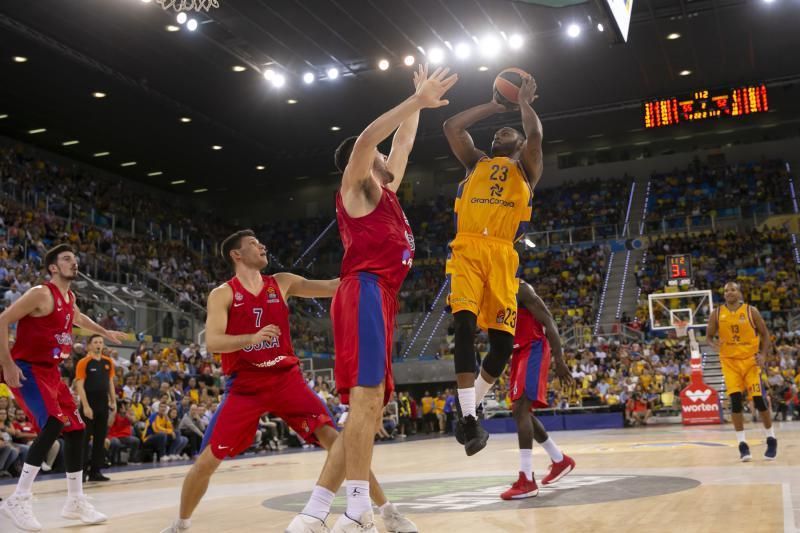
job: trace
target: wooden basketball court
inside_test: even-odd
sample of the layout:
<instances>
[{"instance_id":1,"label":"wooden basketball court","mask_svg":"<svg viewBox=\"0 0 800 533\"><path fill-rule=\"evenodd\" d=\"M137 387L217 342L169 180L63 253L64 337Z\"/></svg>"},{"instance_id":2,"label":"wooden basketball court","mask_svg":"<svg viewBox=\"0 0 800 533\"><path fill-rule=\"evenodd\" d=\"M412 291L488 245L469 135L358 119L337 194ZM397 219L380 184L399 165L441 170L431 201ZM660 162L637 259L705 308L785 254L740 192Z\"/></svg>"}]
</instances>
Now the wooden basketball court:
<instances>
[{"instance_id":1,"label":"wooden basketball court","mask_svg":"<svg viewBox=\"0 0 800 533\"><path fill-rule=\"evenodd\" d=\"M492 435L486 450L468 459L452 437L377 445L374 467L392 501L414 520L423 532L478 531L561 531L622 532L626 531L735 532L794 532L800 521L800 424L790 422L776 425L780 455L774 463L763 460L764 440L760 430L748 426L748 438L755 460L740 464L734 434L729 427L685 428L681 426L659 426L642 429L557 432L552 436L577 462L577 469L552 488L543 489L537 498L506 503L497 496L516 478L518 459L515 434ZM192 532L282 531L297 510L301 509L324 461L324 451L308 451L255 456L223 463L194 518ZM34 509L46 531L137 532L159 532L176 516L181 482L188 464L109 473L111 482L86 486L97 508L111 516L107 525L82 527L58 517L66 489L63 476L51 476L36 484ZM544 451L534 448L534 464L537 480L543 476L547 462ZM9 520L0 516L0 532L15 531ZM0 495L7 496L14 488L6 481L0 488ZM337 498L333 515L343 511L344 498Z\"/></svg>"}]
</instances>

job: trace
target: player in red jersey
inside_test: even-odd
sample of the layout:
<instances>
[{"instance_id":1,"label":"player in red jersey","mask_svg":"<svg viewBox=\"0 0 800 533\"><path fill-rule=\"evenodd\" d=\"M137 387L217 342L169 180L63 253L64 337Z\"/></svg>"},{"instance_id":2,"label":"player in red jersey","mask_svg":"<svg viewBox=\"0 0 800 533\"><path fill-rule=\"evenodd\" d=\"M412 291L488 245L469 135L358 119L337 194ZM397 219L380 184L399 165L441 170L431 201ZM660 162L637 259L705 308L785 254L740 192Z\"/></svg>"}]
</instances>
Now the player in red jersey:
<instances>
[{"instance_id":1,"label":"player in red jersey","mask_svg":"<svg viewBox=\"0 0 800 533\"><path fill-rule=\"evenodd\" d=\"M573 382L571 373L564 360L560 336L552 314L530 284L520 280L518 295L518 310L510 379L510 395L513 402L512 412L517 425L518 440L520 451L520 468L518 480L500 496L505 500L520 499L536 496L538 492L532 469L532 446L534 439L545 449L552 461L549 471L541 484L546 485L556 482L571 471L575 465L574 460L562 452L548 435L543 425L532 413L532 409L547 407L547 382L552 353L555 364L555 373L563 386L571 387Z\"/></svg>"},{"instance_id":2,"label":"player in red jersey","mask_svg":"<svg viewBox=\"0 0 800 533\"><path fill-rule=\"evenodd\" d=\"M73 324L118 343L126 337L125 333L107 330L80 312L70 287L78 272L78 262L71 246L62 243L48 251L44 258L44 265L50 276L50 281L32 288L0 315L0 364L2 368L2 380L12 389L15 399L36 427L38 435L31 445L14 494L5 501L0 509L18 528L28 531L39 531L42 527L33 514L31 502L33 482L48 451L59 436L63 437L68 494L67 501L61 512L62 517L92 524L104 522L108 517L96 511L83 495L82 484L83 453L82 446L84 426L70 391L61 380L59 363L71 353ZM9 351L9 325L18 322L16 342Z\"/></svg>"},{"instance_id":3,"label":"player in red jersey","mask_svg":"<svg viewBox=\"0 0 800 533\"><path fill-rule=\"evenodd\" d=\"M222 365L226 380L225 395L205 432L200 454L185 478L182 489L179 516L164 532L181 532L189 529L191 516L206 491L211 477L224 459L240 454L252 445L260 417L267 412L281 418L305 440L330 449L338 435L325 405L304 380L289 334L289 310L285 301L291 296L306 298L332 297L340 280L311 280L289 273L279 273L269 277L260 273L268 264L266 249L250 230L242 230L226 238L221 245L221 253L236 273L234 277L211 292L207 302L206 342L208 351L222 354ZM375 479L373 490L382 495Z\"/></svg>"},{"instance_id":4,"label":"player in red jersey","mask_svg":"<svg viewBox=\"0 0 800 533\"><path fill-rule=\"evenodd\" d=\"M341 283L332 302L331 316L334 330L336 388L350 408L341 444L334 446L312 495L313 500L321 487L330 487L333 479L347 479L347 509L333 527L332 532L377 532L371 507L368 482L375 434L381 421L382 409L394 388L391 366L392 340L399 288L411 267L415 250L412 232L396 195L403 176L416 132L420 110L447 105L442 97L457 81L457 75L447 77L448 69L438 69L428 78L427 67L421 67L415 76L416 91L413 95L372 122L358 137L346 139L336 150L335 163L343 173L341 187L336 196L337 219L344 250L341 272ZM389 157L378 151L377 146L397 129Z\"/></svg>"}]
</instances>

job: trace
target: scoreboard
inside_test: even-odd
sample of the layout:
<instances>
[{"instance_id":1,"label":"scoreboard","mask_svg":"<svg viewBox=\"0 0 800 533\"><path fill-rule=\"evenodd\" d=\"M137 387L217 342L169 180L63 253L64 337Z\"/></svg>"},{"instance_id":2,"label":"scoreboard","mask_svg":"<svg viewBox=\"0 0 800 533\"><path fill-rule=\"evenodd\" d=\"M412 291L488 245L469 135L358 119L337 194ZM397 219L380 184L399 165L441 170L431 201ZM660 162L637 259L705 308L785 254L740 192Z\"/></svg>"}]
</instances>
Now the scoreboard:
<instances>
[{"instance_id":1,"label":"scoreboard","mask_svg":"<svg viewBox=\"0 0 800 533\"><path fill-rule=\"evenodd\" d=\"M701 90L696 91L690 95L647 101L643 105L645 128L657 128L724 117L740 117L752 114L765 112L769 110L767 89L765 85L760 85L726 89L717 91Z\"/></svg>"},{"instance_id":2,"label":"scoreboard","mask_svg":"<svg viewBox=\"0 0 800 533\"><path fill-rule=\"evenodd\" d=\"M687 285L691 283L692 275L691 254L681 254L679 255L669 255L666 257L667 279L667 284L671 286L682 285Z\"/></svg>"}]
</instances>

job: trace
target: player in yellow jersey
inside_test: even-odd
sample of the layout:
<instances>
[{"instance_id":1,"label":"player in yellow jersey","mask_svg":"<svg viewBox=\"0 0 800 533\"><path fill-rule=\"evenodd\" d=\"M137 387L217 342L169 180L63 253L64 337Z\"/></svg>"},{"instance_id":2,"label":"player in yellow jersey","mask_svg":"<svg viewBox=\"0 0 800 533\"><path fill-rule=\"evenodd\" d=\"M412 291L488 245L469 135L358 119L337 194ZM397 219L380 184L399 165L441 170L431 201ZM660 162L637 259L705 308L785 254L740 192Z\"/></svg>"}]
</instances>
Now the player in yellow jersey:
<instances>
[{"instance_id":1,"label":"player in yellow jersey","mask_svg":"<svg viewBox=\"0 0 800 533\"><path fill-rule=\"evenodd\" d=\"M765 430L767 446L765 458L772 461L777 456L777 442L772 425L771 414L763 396L764 392L761 381L761 372L770 349L771 341L768 329L758 310L744 302L739 283L729 281L724 288L725 304L717 308L710 318L707 330L707 337L711 345L719 349L720 359L727 392L731 401L732 417L738 441L741 460L746 462L751 460L749 448L745 440L743 409L744 394L749 394L762 420ZM718 342L713 338L720 337Z\"/></svg>"},{"instance_id":2,"label":"player in yellow jersey","mask_svg":"<svg viewBox=\"0 0 800 533\"><path fill-rule=\"evenodd\" d=\"M478 121L511 110L496 99L462 112L444 122L444 131L452 151L467 170L467 176L459 185L455 202L456 236L452 242L446 268L451 284L449 300L455 323L455 368L461 414L456 431L457 440L464 444L467 455L473 455L485 447L489 435L476 420L476 407L502 372L512 353L517 311L516 295L520 284L516 278L520 260L513 244L523 236L531 216L533 189L542 175L542 124L531 105L535 98L536 82L529 76L525 76L519 92L520 110L524 134L510 127L504 127L495 132L489 155L476 148L467 128ZM477 380L475 374L476 358L474 350L474 337L477 326L489 330L490 350L483 363Z\"/></svg>"}]
</instances>

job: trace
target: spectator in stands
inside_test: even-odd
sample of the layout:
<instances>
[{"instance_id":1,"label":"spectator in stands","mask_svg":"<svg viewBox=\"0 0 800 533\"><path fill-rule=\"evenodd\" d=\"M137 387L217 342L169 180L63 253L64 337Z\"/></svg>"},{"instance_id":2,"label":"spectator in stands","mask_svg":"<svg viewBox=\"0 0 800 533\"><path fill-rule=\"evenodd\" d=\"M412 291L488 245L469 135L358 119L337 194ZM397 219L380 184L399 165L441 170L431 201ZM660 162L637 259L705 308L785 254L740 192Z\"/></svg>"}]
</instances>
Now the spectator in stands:
<instances>
[{"instance_id":1,"label":"spectator in stands","mask_svg":"<svg viewBox=\"0 0 800 533\"><path fill-rule=\"evenodd\" d=\"M425 433L428 434L436 428L438 420L434 411L434 400L429 391L426 390L423 397L421 398L422 410L422 421Z\"/></svg>"},{"instance_id":2,"label":"spectator in stands","mask_svg":"<svg viewBox=\"0 0 800 533\"><path fill-rule=\"evenodd\" d=\"M188 439L188 444L187 448L189 457L193 457L200 451L200 447L204 436L204 427L203 422L199 419L197 404L192 403L189 408L188 412L184 414L178 426L178 430L184 437Z\"/></svg>"},{"instance_id":3,"label":"spectator in stands","mask_svg":"<svg viewBox=\"0 0 800 533\"><path fill-rule=\"evenodd\" d=\"M169 408L168 403L164 402L159 404L158 411L150 415L143 434L143 440L145 447L149 448L156 453L156 458L163 462L172 461L178 459L183 447L189 441L180 440L186 437L179 439L169 418Z\"/></svg>"},{"instance_id":4,"label":"spectator in stands","mask_svg":"<svg viewBox=\"0 0 800 533\"><path fill-rule=\"evenodd\" d=\"M642 398L640 393L636 392L631 397L626 404L626 410L625 412L627 425L631 427L638 425L646 425L650 417L652 416L652 412L649 403Z\"/></svg>"},{"instance_id":5,"label":"spectator in stands","mask_svg":"<svg viewBox=\"0 0 800 533\"><path fill-rule=\"evenodd\" d=\"M130 401L120 403L111 426L108 431L107 444L111 463L115 465L121 465L140 462L139 452L141 445L141 441L138 437L134 435L134 425L137 421L136 415L130 407ZM128 449L128 460L124 462L121 459L121 452Z\"/></svg>"}]
</instances>

